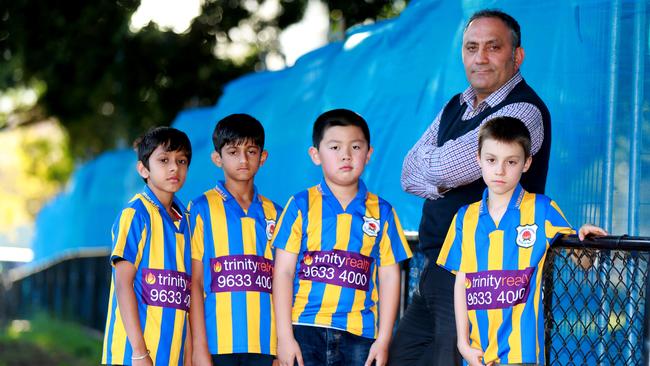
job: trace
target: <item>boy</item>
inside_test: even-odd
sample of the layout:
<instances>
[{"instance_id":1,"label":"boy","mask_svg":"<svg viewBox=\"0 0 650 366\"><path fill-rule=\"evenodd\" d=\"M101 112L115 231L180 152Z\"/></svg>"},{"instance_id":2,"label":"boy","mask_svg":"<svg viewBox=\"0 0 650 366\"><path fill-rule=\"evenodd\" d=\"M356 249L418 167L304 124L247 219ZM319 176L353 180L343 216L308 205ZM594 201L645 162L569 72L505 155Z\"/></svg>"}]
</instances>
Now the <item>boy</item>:
<instances>
[{"instance_id":1,"label":"boy","mask_svg":"<svg viewBox=\"0 0 650 366\"><path fill-rule=\"evenodd\" d=\"M554 239L561 234L575 233L555 202L543 195L525 192L519 184L522 173L527 171L532 161L530 149L531 141L529 131L520 120L510 117L497 117L485 123L480 129L478 141L478 162L487 187L481 201L462 207L453 220L436 263L455 274L454 302L459 352L470 365L531 365L544 364L544 324L541 291L542 270L547 250ZM606 231L591 225L585 225L578 231L581 240L588 234L606 235Z\"/></svg>"},{"instance_id":2,"label":"boy","mask_svg":"<svg viewBox=\"0 0 650 366\"><path fill-rule=\"evenodd\" d=\"M150 130L134 143L138 155L137 170L146 184L142 193L135 195L118 217L112 228L113 246L111 255L112 279L102 358L102 364L137 365L183 365L186 338L190 330L185 326L190 303L190 236L185 207L174 195L184 184L192 153L190 141L184 133L174 128L161 127Z\"/></svg>"},{"instance_id":3,"label":"boy","mask_svg":"<svg viewBox=\"0 0 650 366\"><path fill-rule=\"evenodd\" d=\"M276 269L273 286L278 332L278 358L281 366L293 366L295 360L300 366L337 365L355 366L370 365L373 361L378 365L385 365L400 294L400 271L398 263L412 256L396 214L390 204L367 190L360 177L371 156L370 135L366 120L350 110L338 109L323 113L315 122L313 129L313 146L308 149L312 162L322 167L324 178L321 183L291 197L279 221L273 243L276 253Z\"/></svg>"},{"instance_id":4,"label":"boy","mask_svg":"<svg viewBox=\"0 0 650 366\"><path fill-rule=\"evenodd\" d=\"M214 151L211 156L213 163L224 171L225 180L190 203L190 221L192 229L192 296L190 313L193 338L193 360L196 365L271 366L276 352L276 337L272 306L271 293L273 266L270 241L281 207L259 194L254 184L254 176L269 156L264 149L265 132L259 121L246 114L233 114L219 121L213 132Z\"/></svg>"}]
</instances>

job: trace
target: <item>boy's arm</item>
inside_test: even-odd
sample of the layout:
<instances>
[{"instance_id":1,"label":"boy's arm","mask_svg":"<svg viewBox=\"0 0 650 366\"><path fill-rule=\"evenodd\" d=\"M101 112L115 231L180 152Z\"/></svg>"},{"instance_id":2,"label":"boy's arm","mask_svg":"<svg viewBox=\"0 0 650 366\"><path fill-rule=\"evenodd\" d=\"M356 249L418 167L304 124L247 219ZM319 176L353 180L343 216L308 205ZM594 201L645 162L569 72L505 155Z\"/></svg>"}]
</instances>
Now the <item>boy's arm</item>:
<instances>
[{"instance_id":1,"label":"boy's arm","mask_svg":"<svg viewBox=\"0 0 650 366\"><path fill-rule=\"evenodd\" d=\"M137 270L133 264L125 260L120 260L115 263L115 287L116 295L121 316L127 336L133 350L132 365L152 365L152 360L148 353L149 351L146 346L138 314L138 307L135 293L133 286L135 275ZM143 359L137 359L142 356L146 356Z\"/></svg>"},{"instance_id":2,"label":"boy's arm","mask_svg":"<svg viewBox=\"0 0 650 366\"><path fill-rule=\"evenodd\" d=\"M185 341L185 347L184 356L183 361L184 359L183 365L186 366L192 366L193 364L192 358L193 352L192 342L191 327L191 322L189 322L189 314L187 314L188 318L188 323Z\"/></svg>"},{"instance_id":3,"label":"boy's arm","mask_svg":"<svg viewBox=\"0 0 650 366\"><path fill-rule=\"evenodd\" d=\"M278 339L277 354L278 360L281 366L294 366L294 359L300 366L304 366L300 349L298 344L293 335L291 311L292 311L293 284L297 259L297 254L292 253L276 247L272 292L273 301Z\"/></svg>"},{"instance_id":4,"label":"boy's arm","mask_svg":"<svg viewBox=\"0 0 650 366\"><path fill-rule=\"evenodd\" d=\"M378 337L372 345L364 366L371 366L374 359L376 366L382 366L387 364L388 356L388 350L390 343L394 324L400 300L400 279L401 275L399 265L399 263L379 267L378 273L379 287L379 322Z\"/></svg>"},{"instance_id":5,"label":"boy's arm","mask_svg":"<svg viewBox=\"0 0 650 366\"><path fill-rule=\"evenodd\" d=\"M191 285L190 308L190 319L192 342L192 365L211 365L212 363L207 342L205 319L204 297L203 290L204 286L203 269L203 262L192 258L192 276Z\"/></svg>"},{"instance_id":6,"label":"boy's arm","mask_svg":"<svg viewBox=\"0 0 650 366\"><path fill-rule=\"evenodd\" d=\"M562 234L574 234L574 231L559 207L556 202L551 200L549 209L546 214L547 230L546 228L547 239L553 243L558 236ZM593 252L589 250L575 249L565 249L571 260L577 265L584 269L589 269L594 264ZM584 224L578 231L578 236L581 241L588 235L607 235L607 232L602 228L589 224Z\"/></svg>"},{"instance_id":7,"label":"boy's arm","mask_svg":"<svg viewBox=\"0 0 650 366\"><path fill-rule=\"evenodd\" d=\"M482 361L483 351L471 347L469 341L469 322L466 301L465 272L457 272L454 287L454 309L457 333L457 347L463 358L467 361L470 366L479 366L483 365Z\"/></svg>"}]
</instances>

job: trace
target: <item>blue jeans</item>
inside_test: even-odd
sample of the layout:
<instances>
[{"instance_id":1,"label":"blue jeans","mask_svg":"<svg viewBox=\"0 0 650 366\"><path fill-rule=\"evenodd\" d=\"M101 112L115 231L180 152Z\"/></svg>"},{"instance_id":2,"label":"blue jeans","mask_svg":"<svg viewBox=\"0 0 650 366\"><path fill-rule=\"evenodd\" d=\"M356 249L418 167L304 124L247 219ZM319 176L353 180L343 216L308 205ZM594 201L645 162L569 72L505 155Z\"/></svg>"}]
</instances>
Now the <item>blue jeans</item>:
<instances>
[{"instance_id":1,"label":"blue jeans","mask_svg":"<svg viewBox=\"0 0 650 366\"><path fill-rule=\"evenodd\" d=\"M309 326L293 325L294 336L300 347L305 366L363 366L368 356L370 348L375 340L355 335L345 331L329 328Z\"/></svg>"}]
</instances>

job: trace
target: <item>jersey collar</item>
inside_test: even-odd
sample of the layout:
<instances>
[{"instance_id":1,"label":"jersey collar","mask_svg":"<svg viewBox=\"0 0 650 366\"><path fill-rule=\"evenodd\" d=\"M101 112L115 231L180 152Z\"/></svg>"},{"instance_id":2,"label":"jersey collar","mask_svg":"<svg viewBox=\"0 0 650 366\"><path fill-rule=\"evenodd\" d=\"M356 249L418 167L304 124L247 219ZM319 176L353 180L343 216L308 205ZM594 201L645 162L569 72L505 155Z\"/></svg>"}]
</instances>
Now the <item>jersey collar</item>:
<instances>
[{"instance_id":1,"label":"jersey collar","mask_svg":"<svg viewBox=\"0 0 650 366\"><path fill-rule=\"evenodd\" d=\"M358 201L365 202L368 192L367 188L365 184L362 179L359 179L358 184L358 192L345 210L344 210L337 199L334 195L329 187L323 177L321 181L318 185L317 188L322 195L324 199L335 201L338 205L339 209L343 212L343 211L349 211L354 205L354 203Z\"/></svg>"},{"instance_id":2,"label":"jersey collar","mask_svg":"<svg viewBox=\"0 0 650 366\"><path fill-rule=\"evenodd\" d=\"M221 180L219 180L216 185L214 189L218 192L223 199L225 201L234 200L234 198L230 192L229 192L225 186L225 181ZM258 190L256 186L254 184L253 189L254 187L254 193L252 201L252 203L261 203L261 199L259 197Z\"/></svg>"},{"instance_id":3,"label":"jersey collar","mask_svg":"<svg viewBox=\"0 0 650 366\"><path fill-rule=\"evenodd\" d=\"M150 188L149 186L145 185L142 194L146 201L158 209L161 215L165 215L174 221L169 215L162 204L157 197ZM185 219L185 215L187 210L180 200L174 194L172 204L172 208L179 213L181 217L181 221Z\"/></svg>"},{"instance_id":4,"label":"jersey collar","mask_svg":"<svg viewBox=\"0 0 650 366\"><path fill-rule=\"evenodd\" d=\"M522 187L521 184L517 184L508 205L507 211L512 210L519 210L525 191ZM487 187L484 191L479 209L479 215L489 214L487 207L487 202L489 195L489 190Z\"/></svg>"}]
</instances>

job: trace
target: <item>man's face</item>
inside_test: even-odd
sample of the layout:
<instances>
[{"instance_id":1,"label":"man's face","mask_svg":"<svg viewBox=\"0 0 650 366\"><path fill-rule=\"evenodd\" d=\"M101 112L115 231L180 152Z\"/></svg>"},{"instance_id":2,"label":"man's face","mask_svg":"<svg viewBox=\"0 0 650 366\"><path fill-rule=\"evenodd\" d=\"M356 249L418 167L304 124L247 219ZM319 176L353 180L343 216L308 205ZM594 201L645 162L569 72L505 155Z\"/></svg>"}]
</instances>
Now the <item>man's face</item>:
<instances>
[{"instance_id":1,"label":"man's face","mask_svg":"<svg viewBox=\"0 0 650 366\"><path fill-rule=\"evenodd\" d=\"M513 49L511 32L504 22L497 18L480 18L471 22L464 34L463 41L462 57L467 79L476 92L479 103L502 86L518 71L524 56L522 48Z\"/></svg>"}]
</instances>

